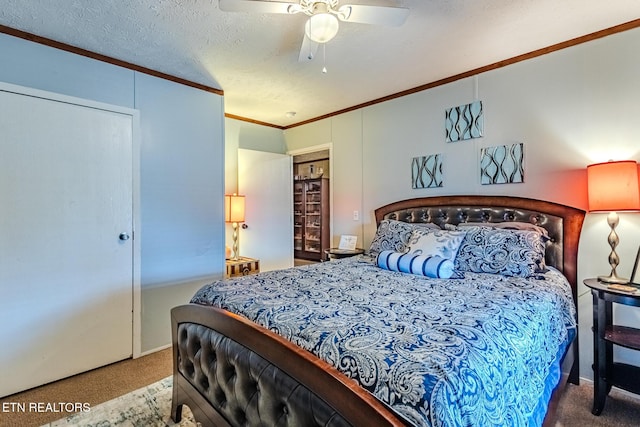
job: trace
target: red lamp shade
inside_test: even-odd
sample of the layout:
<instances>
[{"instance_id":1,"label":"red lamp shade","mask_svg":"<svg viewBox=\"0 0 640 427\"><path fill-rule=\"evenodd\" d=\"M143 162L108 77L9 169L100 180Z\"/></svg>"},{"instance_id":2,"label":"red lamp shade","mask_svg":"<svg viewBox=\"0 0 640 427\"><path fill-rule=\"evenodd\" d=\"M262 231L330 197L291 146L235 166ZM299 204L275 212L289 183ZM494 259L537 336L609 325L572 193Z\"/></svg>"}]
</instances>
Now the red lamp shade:
<instances>
[{"instance_id":1,"label":"red lamp shade","mask_svg":"<svg viewBox=\"0 0 640 427\"><path fill-rule=\"evenodd\" d=\"M233 223L244 222L245 220L245 196L237 195L225 195L225 222Z\"/></svg>"},{"instance_id":2,"label":"red lamp shade","mask_svg":"<svg viewBox=\"0 0 640 427\"><path fill-rule=\"evenodd\" d=\"M604 211L617 211L640 210L640 186L638 170L638 164L634 161L619 161L594 164L587 166L588 188L588 199L589 211L593 212Z\"/></svg>"}]
</instances>

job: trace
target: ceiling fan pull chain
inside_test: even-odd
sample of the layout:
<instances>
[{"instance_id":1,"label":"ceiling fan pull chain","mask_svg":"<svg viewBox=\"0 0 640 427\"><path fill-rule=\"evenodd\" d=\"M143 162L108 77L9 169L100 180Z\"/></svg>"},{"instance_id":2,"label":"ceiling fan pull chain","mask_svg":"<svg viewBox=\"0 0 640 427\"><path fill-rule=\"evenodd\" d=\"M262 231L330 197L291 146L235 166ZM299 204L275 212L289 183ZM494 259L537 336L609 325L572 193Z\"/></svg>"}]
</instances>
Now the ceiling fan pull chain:
<instances>
[{"instance_id":1,"label":"ceiling fan pull chain","mask_svg":"<svg viewBox=\"0 0 640 427\"><path fill-rule=\"evenodd\" d=\"M327 73L326 62L326 44L322 44L323 50L323 64L322 73L325 74Z\"/></svg>"}]
</instances>

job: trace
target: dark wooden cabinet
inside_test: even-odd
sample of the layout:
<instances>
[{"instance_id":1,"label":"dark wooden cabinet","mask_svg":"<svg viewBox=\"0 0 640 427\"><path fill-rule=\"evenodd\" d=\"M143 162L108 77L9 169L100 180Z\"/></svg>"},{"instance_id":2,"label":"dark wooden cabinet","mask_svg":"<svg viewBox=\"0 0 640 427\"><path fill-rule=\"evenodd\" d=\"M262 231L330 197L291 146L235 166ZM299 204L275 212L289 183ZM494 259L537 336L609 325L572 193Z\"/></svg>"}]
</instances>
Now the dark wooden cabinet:
<instances>
[{"instance_id":1,"label":"dark wooden cabinet","mask_svg":"<svg viewBox=\"0 0 640 427\"><path fill-rule=\"evenodd\" d=\"M593 300L594 372L594 401L592 413L599 416L602 411L608 394L612 386L616 386L633 393L640 394L640 367L616 362L613 356L613 345L617 345L640 351L640 329L613 324L613 303L640 307L640 291L630 292L618 291L595 279L585 279L584 284L591 289Z\"/></svg>"},{"instance_id":2,"label":"dark wooden cabinet","mask_svg":"<svg viewBox=\"0 0 640 427\"><path fill-rule=\"evenodd\" d=\"M294 180L294 257L299 258L319 261L323 259L325 249L329 248L330 235L329 230L329 181L326 177L316 179Z\"/></svg>"}]
</instances>

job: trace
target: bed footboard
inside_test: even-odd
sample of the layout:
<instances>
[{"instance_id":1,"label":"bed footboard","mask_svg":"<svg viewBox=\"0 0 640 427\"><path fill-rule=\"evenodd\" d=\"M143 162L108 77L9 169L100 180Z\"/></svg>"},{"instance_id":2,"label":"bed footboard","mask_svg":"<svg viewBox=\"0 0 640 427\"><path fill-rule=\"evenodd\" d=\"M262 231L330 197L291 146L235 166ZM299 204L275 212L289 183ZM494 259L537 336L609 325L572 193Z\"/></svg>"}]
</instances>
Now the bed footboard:
<instances>
[{"instance_id":1,"label":"bed footboard","mask_svg":"<svg viewBox=\"0 0 640 427\"><path fill-rule=\"evenodd\" d=\"M171 310L173 343L174 383L171 416L177 423L181 418L182 405L186 404L192 411L196 420L204 425L227 426L254 426L262 425L285 426L398 426L406 425L373 396L328 364L271 332L225 310L188 303Z\"/></svg>"}]
</instances>

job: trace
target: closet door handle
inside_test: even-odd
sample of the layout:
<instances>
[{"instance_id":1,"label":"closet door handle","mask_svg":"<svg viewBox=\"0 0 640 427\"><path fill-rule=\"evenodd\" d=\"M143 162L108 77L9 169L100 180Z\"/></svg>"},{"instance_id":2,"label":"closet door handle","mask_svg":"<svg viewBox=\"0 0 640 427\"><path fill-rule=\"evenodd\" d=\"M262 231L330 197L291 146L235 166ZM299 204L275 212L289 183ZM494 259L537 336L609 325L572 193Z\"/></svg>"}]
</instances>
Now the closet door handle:
<instances>
[{"instance_id":1,"label":"closet door handle","mask_svg":"<svg viewBox=\"0 0 640 427\"><path fill-rule=\"evenodd\" d=\"M123 233L120 233L119 238L121 241L125 241L129 240L130 237L128 233L124 232L121 232Z\"/></svg>"}]
</instances>

